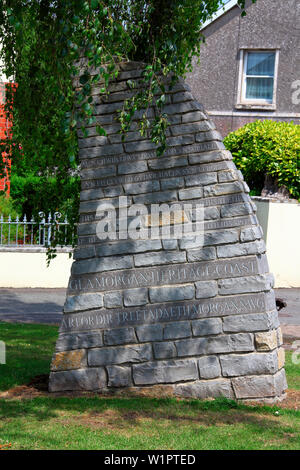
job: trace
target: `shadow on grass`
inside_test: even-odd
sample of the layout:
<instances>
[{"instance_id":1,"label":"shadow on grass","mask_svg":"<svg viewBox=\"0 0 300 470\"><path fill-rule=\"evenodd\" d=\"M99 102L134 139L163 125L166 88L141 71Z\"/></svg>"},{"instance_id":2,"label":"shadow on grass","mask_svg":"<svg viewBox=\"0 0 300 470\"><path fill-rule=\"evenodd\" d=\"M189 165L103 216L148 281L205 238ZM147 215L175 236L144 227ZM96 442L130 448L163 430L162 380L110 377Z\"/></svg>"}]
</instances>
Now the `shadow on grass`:
<instances>
[{"instance_id":1,"label":"shadow on grass","mask_svg":"<svg viewBox=\"0 0 300 470\"><path fill-rule=\"evenodd\" d=\"M60 397L56 398L48 397L37 397L31 400L6 400L0 399L0 416L13 418L25 416L42 421L60 416L64 413L71 415L84 414L86 418L96 421L109 411L114 411L114 417L134 424L141 419L166 419L178 424L183 421L192 421L203 422L206 426L218 424L210 421L214 413L219 424L244 422L247 415L247 420L261 425L263 420L268 420L267 416L272 416L272 425L278 426L274 418L274 412L279 409L275 406L250 406L242 404L223 398L211 400L188 400L172 398L149 398L145 397L123 398L104 398L100 396L90 397ZM292 415L300 418L300 411L290 410L280 410L280 415Z\"/></svg>"},{"instance_id":2,"label":"shadow on grass","mask_svg":"<svg viewBox=\"0 0 300 470\"><path fill-rule=\"evenodd\" d=\"M32 400L18 401L20 400L8 401L0 400L0 421L8 439L16 448L40 448L113 449L202 449L297 448L297 424L300 416L300 412L293 412L290 418L285 411L278 417L274 416L274 409L270 407L250 407L225 399L217 399L213 401L181 400L170 398L157 399L141 397L137 398L103 398L99 397L75 398L59 398L39 397Z\"/></svg>"}]
</instances>

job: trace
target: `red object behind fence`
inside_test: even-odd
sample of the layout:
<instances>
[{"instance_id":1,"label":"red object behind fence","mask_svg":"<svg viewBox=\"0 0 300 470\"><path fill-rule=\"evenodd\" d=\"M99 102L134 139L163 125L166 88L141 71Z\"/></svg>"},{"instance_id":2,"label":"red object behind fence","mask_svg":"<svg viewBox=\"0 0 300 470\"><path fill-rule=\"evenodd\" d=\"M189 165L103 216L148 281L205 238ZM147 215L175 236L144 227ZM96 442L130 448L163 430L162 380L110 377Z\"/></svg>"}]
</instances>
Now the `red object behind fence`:
<instances>
[{"instance_id":1,"label":"red object behind fence","mask_svg":"<svg viewBox=\"0 0 300 470\"><path fill-rule=\"evenodd\" d=\"M11 135L10 131L12 125L10 120L7 116L4 110L5 98L5 85L3 82L0 86L0 139L10 139ZM5 165L5 174L4 178L0 178L0 191L6 191L8 197L10 193L10 177L9 179L11 165L11 161L7 152L0 152ZM9 84L14 88L15 88L15 84Z\"/></svg>"}]
</instances>

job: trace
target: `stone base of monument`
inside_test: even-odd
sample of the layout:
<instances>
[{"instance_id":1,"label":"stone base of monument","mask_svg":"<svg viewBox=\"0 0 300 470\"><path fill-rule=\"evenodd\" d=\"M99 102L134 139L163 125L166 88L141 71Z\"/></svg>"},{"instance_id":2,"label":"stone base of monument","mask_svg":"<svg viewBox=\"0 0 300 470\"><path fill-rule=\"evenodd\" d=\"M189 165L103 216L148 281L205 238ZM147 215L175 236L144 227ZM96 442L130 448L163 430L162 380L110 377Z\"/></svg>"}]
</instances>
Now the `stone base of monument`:
<instances>
[{"instance_id":1,"label":"stone base of monument","mask_svg":"<svg viewBox=\"0 0 300 470\"><path fill-rule=\"evenodd\" d=\"M198 398L223 397L240 400L274 401L282 398L287 387L284 368L284 352L273 290L273 278L269 272L262 235L247 186L202 106L194 100L187 85L181 81L167 91L165 110L169 114L168 149L162 157L156 157L155 146L148 137L141 137L138 131L139 111L134 117L132 129L123 142L119 133L120 126L115 119L117 111L132 93L127 81L134 81L140 87L141 65L134 63L121 63L118 79L111 85L111 93L104 103L95 88L95 118L106 130L107 136L98 136L93 126L87 128L88 137L79 136L82 182L78 247L75 251L64 314L52 363L49 388L51 392L76 391L145 393ZM148 212L139 219L145 233L156 227L156 237L151 236L140 239L124 239L124 228L120 217L116 240L101 240L97 234L97 225L103 216L98 206L103 202L117 208L119 216L123 209L137 203L150 210L152 204L160 204L162 213L173 203L173 228L186 219L192 224L195 211L200 211L203 217L199 231L176 236L162 237L165 222L159 219L158 225ZM153 119L157 110L153 107L148 110L149 120ZM128 199L121 209L119 197Z\"/></svg>"}]
</instances>

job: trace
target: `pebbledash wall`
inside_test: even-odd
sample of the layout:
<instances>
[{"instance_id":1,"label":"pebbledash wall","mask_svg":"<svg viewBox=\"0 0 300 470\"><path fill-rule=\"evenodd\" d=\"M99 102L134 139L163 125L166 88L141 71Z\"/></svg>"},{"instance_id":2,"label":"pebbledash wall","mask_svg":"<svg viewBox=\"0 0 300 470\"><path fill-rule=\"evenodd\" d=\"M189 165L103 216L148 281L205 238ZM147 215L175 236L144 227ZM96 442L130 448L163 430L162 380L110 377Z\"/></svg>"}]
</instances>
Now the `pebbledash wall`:
<instances>
[{"instance_id":1,"label":"pebbledash wall","mask_svg":"<svg viewBox=\"0 0 300 470\"><path fill-rule=\"evenodd\" d=\"M106 128L107 137L97 136L95 127L88 127L88 137L79 139L82 182L78 247L75 251L63 317L50 374L50 391L87 390L102 392L124 388L140 392L151 386L175 396L204 398L222 396L238 399L273 400L282 398L287 387L284 369L284 353L273 289L273 278L269 271L262 234L247 187L232 161L231 154L225 150L220 137L200 104L194 100L188 87L180 81L167 94L165 110L169 114L168 149L163 157L157 158L154 143L137 133L137 123L140 113L136 113L132 130L123 144L114 118L123 101L133 92L126 88L129 77L139 87L142 68L138 63L121 63L118 78L112 85L108 100L103 102L96 86L94 94L96 120ZM168 239L100 241L96 234L98 203L104 200L116 205L120 195L126 195L130 202L149 205L153 203L201 203L204 208L204 237L186 236L178 240ZM145 217L144 227L149 229L149 218ZM151 120L155 111L151 108L148 115Z\"/></svg>"},{"instance_id":2,"label":"pebbledash wall","mask_svg":"<svg viewBox=\"0 0 300 470\"><path fill-rule=\"evenodd\" d=\"M200 63L194 63L193 71L189 74L187 80L191 87L194 95L205 107L223 137L250 122L263 119L300 123L299 83L300 75L300 5L298 0L260 0L253 4L251 0L246 0L246 16L241 18L241 11L236 1L232 0L225 7L225 13L216 15L216 20L207 23L202 31L206 40L205 45L201 46ZM275 66L274 95L272 103L257 102L248 100L244 101L241 95L243 79L244 52L267 51L276 52L279 65Z\"/></svg>"}]
</instances>

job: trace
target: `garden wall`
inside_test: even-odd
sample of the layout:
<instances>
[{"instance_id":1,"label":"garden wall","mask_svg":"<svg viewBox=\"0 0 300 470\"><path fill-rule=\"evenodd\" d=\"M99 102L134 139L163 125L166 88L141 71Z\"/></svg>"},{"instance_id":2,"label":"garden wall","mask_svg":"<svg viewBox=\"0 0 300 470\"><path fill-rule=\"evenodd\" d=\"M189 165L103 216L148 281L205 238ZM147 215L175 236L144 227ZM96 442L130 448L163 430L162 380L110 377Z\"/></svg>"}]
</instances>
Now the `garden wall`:
<instances>
[{"instance_id":1,"label":"garden wall","mask_svg":"<svg viewBox=\"0 0 300 470\"><path fill-rule=\"evenodd\" d=\"M0 247L0 287L29 288L62 288L66 287L69 279L72 260L69 256L70 249L59 250L55 259L51 261L49 269L47 266L46 259L46 248L23 248L25 247L14 248Z\"/></svg>"},{"instance_id":2,"label":"garden wall","mask_svg":"<svg viewBox=\"0 0 300 470\"><path fill-rule=\"evenodd\" d=\"M300 287L300 204L289 202L282 203L268 200L269 199L255 197L253 199L257 207L257 216L264 233L264 238L266 242L268 259L270 270L275 275L275 287Z\"/></svg>"}]
</instances>

